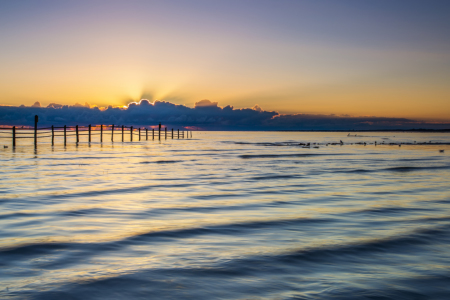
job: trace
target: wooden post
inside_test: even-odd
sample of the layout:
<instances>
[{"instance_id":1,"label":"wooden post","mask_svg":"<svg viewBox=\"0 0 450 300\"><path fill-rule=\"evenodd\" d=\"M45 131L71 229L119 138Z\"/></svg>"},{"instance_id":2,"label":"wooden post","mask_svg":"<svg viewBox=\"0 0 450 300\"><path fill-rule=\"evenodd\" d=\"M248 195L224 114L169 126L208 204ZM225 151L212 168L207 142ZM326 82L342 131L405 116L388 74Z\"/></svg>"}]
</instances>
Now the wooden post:
<instances>
[{"instance_id":1,"label":"wooden post","mask_svg":"<svg viewBox=\"0 0 450 300\"><path fill-rule=\"evenodd\" d=\"M16 145L16 131L15 133L16 129L15 126L13 126L12 131L12 147L15 147Z\"/></svg>"},{"instance_id":2,"label":"wooden post","mask_svg":"<svg viewBox=\"0 0 450 300\"><path fill-rule=\"evenodd\" d=\"M91 124L89 124L88 131L88 142L91 143Z\"/></svg>"},{"instance_id":3,"label":"wooden post","mask_svg":"<svg viewBox=\"0 0 450 300\"><path fill-rule=\"evenodd\" d=\"M152 138L154 141L154 136L155 136L154 132L154 128L152 128Z\"/></svg>"},{"instance_id":4,"label":"wooden post","mask_svg":"<svg viewBox=\"0 0 450 300\"><path fill-rule=\"evenodd\" d=\"M38 119L38 115L35 115L34 133L34 145L36 149L37 146L37 127Z\"/></svg>"},{"instance_id":5,"label":"wooden post","mask_svg":"<svg viewBox=\"0 0 450 300\"><path fill-rule=\"evenodd\" d=\"M64 125L64 146L66 146L67 140L66 129L66 125Z\"/></svg>"},{"instance_id":6,"label":"wooden post","mask_svg":"<svg viewBox=\"0 0 450 300\"><path fill-rule=\"evenodd\" d=\"M159 123L159 132L158 135L160 141L161 138L161 123Z\"/></svg>"},{"instance_id":7,"label":"wooden post","mask_svg":"<svg viewBox=\"0 0 450 300\"><path fill-rule=\"evenodd\" d=\"M124 125L122 125L122 142L124 142Z\"/></svg>"},{"instance_id":8,"label":"wooden post","mask_svg":"<svg viewBox=\"0 0 450 300\"><path fill-rule=\"evenodd\" d=\"M130 129L130 141L133 141L133 126L131 126Z\"/></svg>"},{"instance_id":9,"label":"wooden post","mask_svg":"<svg viewBox=\"0 0 450 300\"><path fill-rule=\"evenodd\" d=\"M165 127L165 139L167 139L167 127Z\"/></svg>"},{"instance_id":10,"label":"wooden post","mask_svg":"<svg viewBox=\"0 0 450 300\"><path fill-rule=\"evenodd\" d=\"M111 142L115 141L114 140L114 124L112 124L111 135Z\"/></svg>"},{"instance_id":11,"label":"wooden post","mask_svg":"<svg viewBox=\"0 0 450 300\"><path fill-rule=\"evenodd\" d=\"M178 128L178 140L180 137L180 133Z\"/></svg>"},{"instance_id":12,"label":"wooden post","mask_svg":"<svg viewBox=\"0 0 450 300\"><path fill-rule=\"evenodd\" d=\"M148 140L148 129L146 127L145 131L146 129L146 140Z\"/></svg>"},{"instance_id":13,"label":"wooden post","mask_svg":"<svg viewBox=\"0 0 450 300\"><path fill-rule=\"evenodd\" d=\"M52 132L52 146L54 146L54 127L52 124L51 128Z\"/></svg>"},{"instance_id":14,"label":"wooden post","mask_svg":"<svg viewBox=\"0 0 450 300\"><path fill-rule=\"evenodd\" d=\"M172 140L174 137L174 131L172 127Z\"/></svg>"},{"instance_id":15,"label":"wooden post","mask_svg":"<svg viewBox=\"0 0 450 300\"><path fill-rule=\"evenodd\" d=\"M141 141L141 129L139 126L139 141Z\"/></svg>"},{"instance_id":16,"label":"wooden post","mask_svg":"<svg viewBox=\"0 0 450 300\"><path fill-rule=\"evenodd\" d=\"M78 125L76 125L76 143L80 142L79 141L79 138Z\"/></svg>"},{"instance_id":17,"label":"wooden post","mask_svg":"<svg viewBox=\"0 0 450 300\"><path fill-rule=\"evenodd\" d=\"M102 144L103 140L103 125L101 125L100 130L100 141Z\"/></svg>"}]
</instances>

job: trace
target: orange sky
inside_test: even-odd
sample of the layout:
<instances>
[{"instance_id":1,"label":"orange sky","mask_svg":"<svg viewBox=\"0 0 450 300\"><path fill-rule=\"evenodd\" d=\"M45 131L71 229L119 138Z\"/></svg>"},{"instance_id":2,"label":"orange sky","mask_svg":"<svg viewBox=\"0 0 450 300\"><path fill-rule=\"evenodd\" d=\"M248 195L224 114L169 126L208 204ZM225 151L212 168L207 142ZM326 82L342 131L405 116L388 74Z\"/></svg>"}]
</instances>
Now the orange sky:
<instances>
[{"instance_id":1,"label":"orange sky","mask_svg":"<svg viewBox=\"0 0 450 300\"><path fill-rule=\"evenodd\" d=\"M181 1L157 1L150 3L144 1L122 2L110 1L106 7L102 1L78 1L63 3L56 1L24 1L23 5L1 2L0 7L0 41L0 105L30 105L37 101L44 105L54 102L62 104L87 103L100 106L121 105L144 98L152 100L158 99L191 106L198 100L207 99L238 108L260 105L264 110L274 110L283 113L307 113L364 115L426 119L450 120L450 41L446 38L450 22L437 4L402 8L386 4L357 4L347 0L337 4L331 1L315 2L282 1L278 3L270 1L229 1L227 5L205 1L193 1L189 5ZM426 14L417 20L417 15L425 10Z\"/></svg>"}]
</instances>

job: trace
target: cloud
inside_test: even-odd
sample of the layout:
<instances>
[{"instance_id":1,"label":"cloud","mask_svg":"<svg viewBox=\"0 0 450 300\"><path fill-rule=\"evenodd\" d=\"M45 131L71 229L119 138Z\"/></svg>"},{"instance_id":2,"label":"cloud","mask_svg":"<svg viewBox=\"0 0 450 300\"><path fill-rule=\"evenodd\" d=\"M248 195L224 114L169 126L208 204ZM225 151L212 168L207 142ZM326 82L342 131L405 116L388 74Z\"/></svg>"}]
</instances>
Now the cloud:
<instances>
[{"instance_id":1,"label":"cloud","mask_svg":"<svg viewBox=\"0 0 450 300\"><path fill-rule=\"evenodd\" d=\"M89 103L85 102L85 104L84 105L80 104L77 102L78 103L74 103L76 104L72 106L75 107L85 107L90 108L91 107Z\"/></svg>"},{"instance_id":2,"label":"cloud","mask_svg":"<svg viewBox=\"0 0 450 300\"><path fill-rule=\"evenodd\" d=\"M105 109L100 109L87 103L83 105L78 103L72 106L55 103L51 103L46 107L41 107L39 101L30 107L0 106L0 125L32 125L34 121L34 115L39 115L39 125L94 125L105 124L144 126L153 126L161 123L170 128L180 128L187 127L208 130L369 130L392 129L437 129L450 128L450 123L429 123L401 118L363 117L353 117L346 115L284 114L272 111L265 111L258 104L251 108L236 109L231 106L220 107L217 103L206 99L196 102L194 108L176 104L166 101L157 101L152 102L146 99L136 102L131 102L125 107L115 107L109 106Z\"/></svg>"},{"instance_id":3,"label":"cloud","mask_svg":"<svg viewBox=\"0 0 450 300\"><path fill-rule=\"evenodd\" d=\"M30 107L41 107L41 105L39 101L37 101Z\"/></svg>"},{"instance_id":4,"label":"cloud","mask_svg":"<svg viewBox=\"0 0 450 300\"><path fill-rule=\"evenodd\" d=\"M256 104L252 109L256 111L261 112L263 111L261 107L260 106Z\"/></svg>"},{"instance_id":5,"label":"cloud","mask_svg":"<svg viewBox=\"0 0 450 300\"><path fill-rule=\"evenodd\" d=\"M205 99L195 103L194 108L201 107L218 107L218 102L212 102L209 100Z\"/></svg>"}]
</instances>

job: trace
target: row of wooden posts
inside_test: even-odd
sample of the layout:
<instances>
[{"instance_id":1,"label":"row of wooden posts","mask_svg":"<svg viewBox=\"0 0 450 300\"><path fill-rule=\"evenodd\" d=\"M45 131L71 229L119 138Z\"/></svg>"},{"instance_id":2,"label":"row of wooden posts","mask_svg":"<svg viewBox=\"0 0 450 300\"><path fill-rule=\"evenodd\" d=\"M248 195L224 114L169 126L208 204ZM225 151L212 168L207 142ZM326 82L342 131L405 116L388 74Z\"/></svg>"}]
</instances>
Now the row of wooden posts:
<instances>
[{"instance_id":1,"label":"row of wooden posts","mask_svg":"<svg viewBox=\"0 0 450 300\"><path fill-rule=\"evenodd\" d=\"M87 134L80 134L79 131L87 131L82 129L78 125L74 126L70 126L56 127L52 125L51 127L47 128L39 128L42 130L51 130L51 141L52 147L54 144L55 136L64 136L64 146L66 146L68 136L73 136L73 134L69 135L67 133L67 129L75 129L76 143L79 143L79 136ZM15 135L17 134L15 125L12 128L12 146L15 147L16 145L16 138L34 138L34 146L37 147L38 131L37 125L38 121L38 117L36 114L35 119L34 133L33 137L30 136L26 137L25 136L19 137ZM107 125L104 127L111 127L111 142L114 142L114 133L117 128L121 129L121 139L124 143L125 130L126 126L117 126L116 128L114 124L112 125ZM141 141L141 127L137 128L138 133L133 133L133 126L130 126L130 141L133 141L133 134L137 134L139 138L139 141ZM99 131L97 130L92 130L92 126L88 124L87 128L88 134L88 142L91 143L92 139L92 131ZM104 125L100 125L100 142L103 142ZM161 131L162 127L160 122L157 134L160 141L161 139ZM144 127L145 131L145 139L148 140L149 134L149 129ZM56 135L54 130L63 129L63 135ZM164 127L164 134L166 140L167 138L167 127ZM155 139L155 129L152 129L152 139ZM174 139L174 130L172 127L171 134L171 138ZM180 131L181 130L177 129L177 138L180 139ZM181 131L181 138L185 138L185 131ZM192 139L192 131L187 131L187 136L189 139L189 133ZM0 128L1 129L7 129L5 128Z\"/></svg>"}]
</instances>

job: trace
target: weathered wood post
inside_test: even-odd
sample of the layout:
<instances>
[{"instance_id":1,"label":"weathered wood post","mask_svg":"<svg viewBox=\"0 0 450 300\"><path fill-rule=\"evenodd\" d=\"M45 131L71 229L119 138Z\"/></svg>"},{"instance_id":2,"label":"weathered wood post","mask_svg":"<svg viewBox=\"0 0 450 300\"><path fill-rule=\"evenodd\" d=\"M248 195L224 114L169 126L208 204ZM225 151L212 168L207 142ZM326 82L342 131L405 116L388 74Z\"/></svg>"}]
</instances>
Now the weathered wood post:
<instances>
[{"instance_id":1,"label":"weathered wood post","mask_svg":"<svg viewBox=\"0 0 450 300\"><path fill-rule=\"evenodd\" d=\"M91 143L91 124L89 124L88 131L88 142Z\"/></svg>"},{"instance_id":2,"label":"weathered wood post","mask_svg":"<svg viewBox=\"0 0 450 300\"><path fill-rule=\"evenodd\" d=\"M167 127L165 127L165 139L167 139Z\"/></svg>"},{"instance_id":3,"label":"weathered wood post","mask_svg":"<svg viewBox=\"0 0 450 300\"><path fill-rule=\"evenodd\" d=\"M111 142L115 141L114 140L114 124L112 124L111 135Z\"/></svg>"},{"instance_id":4,"label":"weathered wood post","mask_svg":"<svg viewBox=\"0 0 450 300\"><path fill-rule=\"evenodd\" d=\"M161 123L159 123L159 132L158 135L160 141L161 138Z\"/></svg>"},{"instance_id":5,"label":"weathered wood post","mask_svg":"<svg viewBox=\"0 0 450 300\"><path fill-rule=\"evenodd\" d=\"M180 133L178 128L178 140L180 137Z\"/></svg>"},{"instance_id":6,"label":"weathered wood post","mask_svg":"<svg viewBox=\"0 0 450 300\"><path fill-rule=\"evenodd\" d=\"M141 141L141 129L139 126L139 141Z\"/></svg>"},{"instance_id":7,"label":"weathered wood post","mask_svg":"<svg viewBox=\"0 0 450 300\"><path fill-rule=\"evenodd\" d=\"M100 141L102 144L103 140L103 125L101 125L100 128Z\"/></svg>"},{"instance_id":8,"label":"weathered wood post","mask_svg":"<svg viewBox=\"0 0 450 300\"><path fill-rule=\"evenodd\" d=\"M154 128L152 128L152 139L154 140L155 135L154 132Z\"/></svg>"},{"instance_id":9,"label":"weathered wood post","mask_svg":"<svg viewBox=\"0 0 450 300\"><path fill-rule=\"evenodd\" d=\"M16 131L15 133L16 129L15 126L13 126L12 131L12 147L15 147L16 145Z\"/></svg>"},{"instance_id":10,"label":"weathered wood post","mask_svg":"<svg viewBox=\"0 0 450 300\"><path fill-rule=\"evenodd\" d=\"M78 125L76 125L76 143L80 142L79 141L79 136Z\"/></svg>"},{"instance_id":11,"label":"weathered wood post","mask_svg":"<svg viewBox=\"0 0 450 300\"><path fill-rule=\"evenodd\" d=\"M124 125L122 125L122 142L124 142Z\"/></svg>"},{"instance_id":12,"label":"weathered wood post","mask_svg":"<svg viewBox=\"0 0 450 300\"><path fill-rule=\"evenodd\" d=\"M64 125L64 146L66 146L67 142L66 127L66 125Z\"/></svg>"},{"instance_id":13,"label":"weathered wood post","mask_svg":"<svg viewBox=\"0 0 450 300\"><path fill-rule=\"evenodd\" d=\"M51 138L52 136L52 146L54 146L54 127L52 124L51 128L52 134Z\"/></svg>"},{"instance_id":14,"label":"weathered wood post","mask_svg":"<svg viewBox=\"0 0 450 300\"><path fill-rule=\"evenodd\" d=\"M145 128L146 132L146 140L148 140L148 128Z\"/></svg>"},{"instance_id":15,"label":"weathered wood post","mask_svg":"<svg viewBox=\"0 0 450 300\"><path fill-rule=\"evenodd\" d=\"M172 140L174 137L174 131L172 127Z\"/></svg>"},{"instance_id":16,"label":"weathered wood post","mask_svg":"<svg viewBox=\"0 0 450 300\"><path fill-rule=\"evenodd\" d=\"M133 126L131 126L130 129L130 141L133 141Z\"/></svg>"},{"instance_id":17,"label":"weathered wood post","mask_svg":"<svg viewBox=\"0 0 450 300\"><path fill-rule=\"evenodd\" d=\"M34 133L34 145L36 149L37 146L37 127L38 119L38 115L35 115Z\"/></svg>"}]
</instances>

